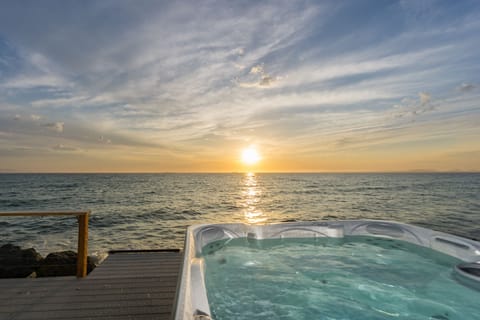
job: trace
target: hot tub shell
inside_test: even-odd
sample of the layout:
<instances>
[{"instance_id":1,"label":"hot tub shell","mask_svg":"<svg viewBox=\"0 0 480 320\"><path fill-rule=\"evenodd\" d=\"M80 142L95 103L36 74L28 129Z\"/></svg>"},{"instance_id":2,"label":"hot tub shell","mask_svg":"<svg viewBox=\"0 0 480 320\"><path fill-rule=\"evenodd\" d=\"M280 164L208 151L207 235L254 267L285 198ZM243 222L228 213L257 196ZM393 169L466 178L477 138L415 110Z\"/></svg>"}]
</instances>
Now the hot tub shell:
<instances>
[{"instance_id":1,"label":"hot tub shell","mask_svg":"<svg viewBox=\"0 0 480 320\"><path fill-rule=\"evenodd\" d=\"M210 311L204 279L204 260L202 256L203 248L213 242L238 238L246 238L252 240L292 238L342 238L346 236L370 236L394 239L408 242L444 253L469 263L480 263L480 242L424 228L396 222L376 220L347 220L339 221L297 222L262 225L237 224L213 224L195 225L188 228L186 233L184 257L180 283L177 292L174 320L210 319Z\"/></svg>"}]
</instances>

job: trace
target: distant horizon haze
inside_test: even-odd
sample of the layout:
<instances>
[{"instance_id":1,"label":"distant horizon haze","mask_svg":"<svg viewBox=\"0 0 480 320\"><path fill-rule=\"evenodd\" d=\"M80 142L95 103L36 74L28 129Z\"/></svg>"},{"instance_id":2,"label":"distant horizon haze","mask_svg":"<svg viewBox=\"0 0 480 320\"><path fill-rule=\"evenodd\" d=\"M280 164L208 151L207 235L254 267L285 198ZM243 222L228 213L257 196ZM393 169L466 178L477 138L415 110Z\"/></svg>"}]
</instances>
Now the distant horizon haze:
<instances>
[{"instance_id":1,"label":"distant horizon haze","mask_svg":"<svg viewBox=\"0 0 480 320\"><path fill-rule=\"evenodd\" d=\"M16 171L12 170L8 171L4 171L0 170L0 174L243 174L241 175L248 174L363 174L361 173L370 174L448 174L453 174L457 173L466 174L479 174L480 171L467 171L457 170L447 171L421 170L399 171L115 171L58 171L46 171L42 172L30 171Z\"/></svg>"}]
</instances>

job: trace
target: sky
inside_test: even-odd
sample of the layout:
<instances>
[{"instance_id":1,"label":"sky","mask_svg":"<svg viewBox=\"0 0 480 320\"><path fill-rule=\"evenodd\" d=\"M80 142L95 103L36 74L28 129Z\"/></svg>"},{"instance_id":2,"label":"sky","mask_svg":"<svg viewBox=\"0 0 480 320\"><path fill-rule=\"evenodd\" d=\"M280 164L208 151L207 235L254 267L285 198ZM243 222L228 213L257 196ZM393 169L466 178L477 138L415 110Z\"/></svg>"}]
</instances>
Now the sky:
<instances>
[{"instance_id":1,"label":"sky","mask_svg":"<svg viewBox=\"0 0 480 320\"><path fill-rule=\"evenodd\" d=\"M113 0L91 1L22 1L0 1L0 172L226 172L249 171L284 172L480 171L480 1L292 1L131 1ZM262 159L256 164L242 163L242 153L247 148L254 148Z\"/></svg>"}]
</instances>

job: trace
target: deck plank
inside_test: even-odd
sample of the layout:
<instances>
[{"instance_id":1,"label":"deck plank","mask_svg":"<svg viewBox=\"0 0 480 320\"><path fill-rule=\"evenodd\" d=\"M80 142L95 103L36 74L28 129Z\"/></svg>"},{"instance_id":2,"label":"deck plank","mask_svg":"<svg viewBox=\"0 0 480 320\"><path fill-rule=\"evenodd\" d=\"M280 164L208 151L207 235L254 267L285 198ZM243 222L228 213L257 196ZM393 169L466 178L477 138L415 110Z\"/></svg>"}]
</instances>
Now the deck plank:
<instances>
[{"instance_id":1,"label":"deck plank","mask_svg":"<svg viewBox=\"0 0 480 320\"><path fill-rule=\"evenodd\" d=\"M182 257L182 253L162 252L143 252L133 253L124 252L112 254L86 278L80 279L73 277L42 278L34 279L0 279L0 319L9 319L14 320L29 319L33 320L42 319L170 319L177 285Z\"/></svg>"}]
</instances>

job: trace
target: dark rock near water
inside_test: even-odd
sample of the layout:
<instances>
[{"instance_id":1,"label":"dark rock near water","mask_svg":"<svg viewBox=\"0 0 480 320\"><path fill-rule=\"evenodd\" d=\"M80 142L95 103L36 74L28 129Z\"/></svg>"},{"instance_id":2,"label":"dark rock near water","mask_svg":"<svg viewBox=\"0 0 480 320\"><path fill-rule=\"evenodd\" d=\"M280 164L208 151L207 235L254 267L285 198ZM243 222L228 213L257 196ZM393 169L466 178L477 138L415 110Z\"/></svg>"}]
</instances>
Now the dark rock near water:
<instances>
[{"instance_id":1,"label":"dark rock near water","mask_svg":"<svg viewBox=\"0 0 480 320\"><path fill-rule=\"evenodd\" d=\"M77 253L72 251L57 252L48 254L45 260L34 248L22 249L18 246L7 244L0 248L0 278L38 277L67 276L76 275ZM92 257L87 257L87 273L91 272L95 267Z\"/></svg>"},{"instance_id":2,"label":"dark rock near water","mask_svg":"<svg viewBox=\"0 0 480 320\"><path fill-rule=\"evenodd\" d=\"M36 252L33 248L23 250L18 246L10 244L6 244L0 248L0 278L5 278L26 277L33 273L39 267L43 260L42 256Z\"/></svg>"},{"instance_id":3,"label":"dark rock near water","mask_svg":"<svg viewBox=\"0 0 480 320\"><path fill-rule=\"evenodd\" d=\"M39 268L37 272L37 276L41 277L54 276L67 276L76 274L77 260L77 253L72 251L62 251L48 254ZM87 273L91 272L95 267L95 265L90 257L87 257Z\"/></svg>"}]
</instances>

